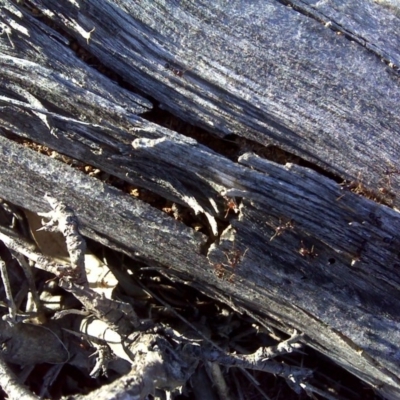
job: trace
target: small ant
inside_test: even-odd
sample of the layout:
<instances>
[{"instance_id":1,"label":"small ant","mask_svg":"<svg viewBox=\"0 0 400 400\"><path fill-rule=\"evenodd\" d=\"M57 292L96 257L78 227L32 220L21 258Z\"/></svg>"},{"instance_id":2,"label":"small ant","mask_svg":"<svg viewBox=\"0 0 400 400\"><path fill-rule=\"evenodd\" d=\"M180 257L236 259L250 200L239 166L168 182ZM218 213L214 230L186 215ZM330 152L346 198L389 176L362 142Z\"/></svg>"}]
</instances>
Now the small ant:
<instances>
[{"instance_id":1,"label":"small ant","mask_svg":"<svg viewBox=\"0 0 400 400\"><path fill-rule=\"evenodd\" d=\"M230 198L224 197L227 201L226 213L224 217L225 218L227 218L228 215L231 210L236 214L240 213L239 212L239 209L236 201L234 198Z\"/></svg>"},{"instance_id":2,"label":"small ant","mask_svg":"<svg viewBox=\"0 0 400 400\"><path fill-rule=\"evenodd\" d=\"M215 274L219 279L224 279L226 274L226 271L222 263L218 263L213 265L214 266Z\"/></svg>"},{"instance_id":3,"label":"small ant","mask_svg":"<svg viewBox=\"0 0 400 400\"><path fill-rule=\"evenodd\" d=\"M294 220L292 219L287 222L283 224L281 218L279 218L279 223L280 225L275 228L275 232L273 236L270 239L271 242L275 237L282 235L285 231L294 229Z\"/></svg>"},{"instance_id":4,"label":"small ant","mask_svg":"<svg viewBox=\"0 0 400 400\"><path fill-rule=\"evenodd\" d=\"M215 275L220 279L225 279L228 272L227 268L234 270L241 261L242 261L248 250L248 247L242 254L240 250L234 249L229 252L224 252L225 256L227 260L227 264L221 263L213 264L214 269L215 271ZM232 283L235 275L233 272L227 280Z\"/></svg>"},{"instance_id":5,"label":"small ant","mask_svg":"<svg viewBox=\"0 0 400 400\"><path fill-rule=\"evenodd\" d=\"M358 262L360 262L362 257L361 257L363 252L365 251L367 243L367 239L363 239L360 245L357 249L357 251L355 255L352 259L351 261L351 265L352 267Z\"/></svg>"},{"instance_id":6,"label":"small ant","mask_svg":"<svg viewBox=\"0 0 400 400\"><path fill-rule=\"evenodd\" d=\"M302 240L301 242L301 246L299 250L298 249L299 254L303 257L305 257L309 256L310 258L314 258L318 256L318 254L314 252L314 245L312 245L311 249L306 248Z\"/></svg>"},{"instance_id":7,"label":"small ant","mask_svg":"<svg viewBox=\"0 0 400 400\"><path fill-rule=\"evenodd\" d=\"M241 253L240 250L234 249L229 252L230 253L224 252L224 253L227 259L229 267L230 267L233 269L242 261L246 254L248 250L248 248L243 252L245 253Z\"/></svg>"},{"instance_id":8,"label":"small ant","mask_svg":"<svg viewBox=\"0 0 400 400\"><path fill-rule=\"evenodd\" d=\"M57 267L58 274L57 272L56 276L45 281L46 284L50 282L56 281L58 279L59 281L64 280L75 279L79 278L79 273L76 269L72 269L70 266L66 267L66 266L61 265Z\"/></svg>"},{"instance_id":9,"label":"small ant","mask_svg":"<svg viewBox=\"0 0 400 400\"><path fill-rule=\"evenodd\" d=\"M246 254L248 250L248 248L247 247L243 254L238 250L232 250L229 255L225 252L224 253L228 261L229 266L234 270L238 264L242 261ZM235 275L235 273L232 273L228 280L231 283L233 283Z\"/></svg>"},{"instance_id":10,"label":"small ant","mask_svg":"<svg viewBox=\"0 0 400 400\"><path fill-rule=\"evenodd\" d=\"M172 67L169 63L167 63L163 66L168 70L169 70L175 75L179 77L183 77L183 76L186 71Z\"/></svg>"}]
</instances>

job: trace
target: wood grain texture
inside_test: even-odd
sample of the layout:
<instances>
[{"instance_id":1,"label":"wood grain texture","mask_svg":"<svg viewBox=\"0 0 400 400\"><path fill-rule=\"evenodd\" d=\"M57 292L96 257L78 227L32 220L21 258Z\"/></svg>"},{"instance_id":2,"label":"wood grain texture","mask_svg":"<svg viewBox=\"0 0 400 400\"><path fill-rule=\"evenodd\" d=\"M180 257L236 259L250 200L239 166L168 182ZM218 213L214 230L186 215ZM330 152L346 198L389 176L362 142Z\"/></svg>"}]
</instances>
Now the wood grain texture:
<instances>
[{"instance_id":1,"label":"wood grain texture","mask_svg":"<svg viewBox=\"0 0 400 400\"><path fill-rule=\"evenodd\" d=\"M103 234L106 238L110 238L119 245L148 258L152 258L156 261L166 261L166 254L177 260L186 259L187 254L198 254L205 237L146 204L83 174L64 164L37 153L0 137L1 146L1 170L10 172L1 175L2 197L13 203L36 212L50 209L43 197L47 193L72 207L83 225ZM162 243L168 243L168 251L160 245ZM121 240L115 241L117 235ZM175 231L175 240L172 239ZM195 258L190 264L196 262Z\"/></svg>"},{"instance_id":2,"label":"wood grain texture","mask_svg":"<svg viewBox=\"0 0 400 400\"><path fill-rule=\"evenodd\" d=\"M208 288L233 298L238 307L253 309L280 322L283 330L295 328L307 333L309 343L369 383L382 386L382 392L393 397L399 390L398 374L399 358L398 338L399 292L398 231L400 220L399 213L349 192L338 201L343 192L336 183L309 170L298 167L285 167L248 155L243 156L242 163L248 166L240 166L214 154L201 153L202 147L183 142L141 140L141 151L163 163L164 159L191 167L190 175L207 177L211 187L227 188L227 194L242 200L239 217L222 236L219 245L211 245L206 258L201 251L204 240L200 235L156 210L66 166L2 138L2 154L0 168L12 171L19 183L17 188L9 178L0 180L2 196L9 201L37 211L47 207L41 198L45 191L66 201L74 208L83 226L83 232L91 236L91 230L115 243L128 253L135 253L170 268L204 290ZM281 218L292 219L295 227L270 241ZM301 255L299 250L302 243L309 248L314 245L314 256ZM197 167L188 160L200 160ZM236 251L241 253L235 264Z\"/></svg>"},{"instance_id":3,"label":"wood grain texture","mask_svg":"<svg viewBox=\"0 0 400 400\"><path fill-rule=\"evenodd\" d=\"M399 76L396 69L388 67L381 59L397 64L398 18L392 8L366 0L355 6L348 2L340 7L331 1L324 7L319 5L313 15L306 15L274 0L247 2L217 2L211 5L208 1L165 2L155 1L138 3L121 0L110 3L87 1L64 3L51 0L33 2L57 23L77 38L84 47L124 78L159 101L162 106L182 118L220 135L237 134L266 145L277 145L347 179L360 179L373 190L383 187L397 195L400 182L397 172L388 183L388 170L398 171L399 135L399 118L396 107L400 99ZM346 34L339 35L315 16L327 11L327 19ZM89 41L82 37L82 29L88 32L95 28ZM346 17L355 7L359 17ZM65 14L74 22L65 23ZM184 72L183 76L177 76L176 71ZM358 41L348 40L357 36Z\"/></svg>"},{"instance_id":4,"label":"wood grain texture","mask_svg":"<svg viewBox=\"0 0 400 400\"><path fill-rule=\"evenodd\" d=\"M0 10L1 35L0 42L0 190L2 198L36 212L49 210L43 194L47 193L71 206L81 222L83 234L156 266L163 266L202 291L230 299L235 308L254 311L288 332L294 328L307 334L307 343L373 386L390 400L400 397L400 319L399 212L355 194L315 171L292 165L281 166L247 153L235 163L192 140L137 116L152 107L149 101L123 88L85 64L65 44L67 40L40 20L6 0ZM275 144L345 178L358 179L374 190L382 188L393 193L389 202L398 206L399 170L399 76L379 59L396 60L398 50L391 46L398 30L383 34L395 19L392 8L366 1L358 4L380 29L353 20L332 1L312 11L338 23L347 35L338 35L314 15L308 16L272 0L247 3L172 2L101 2L91 1L59 2L44 0L32 1L46 17L70 33L105 65L158 101L175 114L222 136L234 133L266 145ZM210 226L208 238L155 209L64 164L16 144L24 137L97 167L129 183L136 184L206 215ZM208 248L206 241L214 238L216 219L224 219L228 200L234 197L239 205L239 216L229 218L230 227ZM351 32L375 44L373 51L347 39ZM379 8L379 22L371 11Z\"/></svg>"},{"instance_id":5,"label":"wood grain texture","mask_svg":"<svg viewBox=\"0 0 400 400\"><path fill-rule=\"evenodd\" d=\"M47 105L51 106L52 110L62 115L74 116L84 121L88 119L97 123L114 119L122 112L138 113L148 111L151 107L151 103L143 98L119 87L113 82L78 58L74 52L66 46L67 40L41 22L22 10L7 1L0 10L2 33L0 44L1 55L0 62L2 73L1 95L6 96L11 94L18 100L22 100L31 106L46 110ZM51 129L51 122L46 120L46 116L41 115L43 122Z\"/></svg>"},{"instance_id":6,"label":"wood grain texture","mask_svg":"<svg viewBox=\"0 0 400 400\"><path fill-rule=\"evenodd\" d=\"M289 2L299 11L327 25L327 27L345 35L351 40L355 41L381 58L383 62L391 63L398 67L400 66L400 54L398 45L400 37L400 27L399 23L400 7L398 2L387 0L368 1L356 2L349 0L342 1L332 0L322 2L314 0L294 0Z\"/></svg>"}]
</instances>

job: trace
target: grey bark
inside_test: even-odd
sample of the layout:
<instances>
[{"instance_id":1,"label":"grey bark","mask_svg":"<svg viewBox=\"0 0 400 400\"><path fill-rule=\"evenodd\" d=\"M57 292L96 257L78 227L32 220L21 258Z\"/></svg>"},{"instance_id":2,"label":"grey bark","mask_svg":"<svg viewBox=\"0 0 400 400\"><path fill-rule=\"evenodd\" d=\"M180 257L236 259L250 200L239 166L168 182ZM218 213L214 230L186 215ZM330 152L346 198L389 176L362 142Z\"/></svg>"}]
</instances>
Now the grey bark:
<instances>
[{"instance_id":1,"label":"grey bark","mask_svg":"<svg viewBox=\"0 0 400 400\"><path fill-rule=\"evenodd\" d=\"M120 87L84 63L66 46L64 37L10 1L1 1L1 17L0 147L0 188L3 199L37 212L50 210L43 197L47 193L70 206L77 215L85 235L168 270L213 296L231 298L236 309L256 311L287 332L294 328L306 334L306 342L376 388L379 393L392 400L400 397L400 301L399 213L394 209L360 196L315 171L293 165L279 165L246 152L237 164L190 139L136 116L152 106L146 99ZM48 18L68 33L105 65L179 117L221 136L234 133L264 145L274 145L283 148L342 178L356 180L374 192L380 192L386 203L399 207L399 118L397 110L400 98L398 9L387 2L327 2L323 3L293 1L294 10L276 1L244 2L168 2L164 8L160 2L60 2L47 0L31 2ZM14 143L25 137L151 191L206 215L210 228L210 239L157 210L64 164ZM209 247L206 239L215 240L217 218L224 219L229 197L239 202L239 216L230 220L230 227Z\"/></svg>"},{"instance_id":2,"label":"grey bark","mask_svg":"<svg viewBox=\"0 0 400 400\"><path fill-rule=\"evenodd\" d=\"M355 5L353 1L320 3L294 1L296 8L288 8L276 0L248 2L217 2L211 5L209 1L167 2L134 2L119 0L111 4L87 1L79 3L79 8L63 2L46 0L32 2L47 15L51 9L51 18L65 28L98 58L128 81L158 100L164 107L183 119L204 127L219 135L237 134L266 145L273 144L290 151L342 177L360 179L373 190L383 187L394 193L398 191L400 182L397 175L388 186L387 170L399 170L397 157L399 146L397 139L399 120L396 110L400 97L398 67L399 54L398 50L399 30L398 17L394 10L369 0ZM82 37L82 29L88 32L95 28L89 39ZM101 23L105 14L110 19L108 24ZM173 71L186 71L182 78Z\"/></svg>"}]
</instances>

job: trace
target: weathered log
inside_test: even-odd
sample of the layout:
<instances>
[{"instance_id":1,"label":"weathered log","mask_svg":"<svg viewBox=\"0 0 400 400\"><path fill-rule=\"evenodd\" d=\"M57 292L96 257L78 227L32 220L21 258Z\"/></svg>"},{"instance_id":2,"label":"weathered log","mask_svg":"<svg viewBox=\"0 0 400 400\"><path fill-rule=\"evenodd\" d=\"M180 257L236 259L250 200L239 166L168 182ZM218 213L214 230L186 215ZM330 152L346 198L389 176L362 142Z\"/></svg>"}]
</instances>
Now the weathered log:
<instances>
[{"instance_id":1,"label":"weathered log","mask_svg":"<svg viewBox=\"0 0 400 400\"><path fill-rule=\"evenodd\" d=\"M398 43L400 34L395 9L381 6L370 0L355 5L351 2L330 2L326 6L312 2L294 2L294 9L275 1L256 1L250 6L237 2L233 5L201 3L197 1L181 3L152 1L136 3L120 0L111 4L88 1L71 4L51 0L33 1L40 10L76 38L82 46L126 80L158 100L162 106L181 118L221 135L237 134L266 145L276 145L300 156L346 179L359 179L374 191L383 188L396 194L400 188L398 157L399 150L397 105L400 99L398 67L399 63ZM388 173L393 175L389 183Z\"/></svg>"},{"instance_id":2,"label":"weathered log","mask_svg":"<svg viewBox=\"0 0 400 400\"><path fill-rule=\"evenodd\" d=\"M40 20L8 1L3 1L0 18L2 23L1 52L0 172L1 197L35 212L49 209L43 197L46 192L69 205L79 218L84 234L130 255L164 267L214 297L230 297L234 307L268 317L284 332L294 328L306 334L306 343L330 357L391 400L400 397L399 298L399 239L400 215L394 210L355 194L320 173L293 165L281 166L246 152L236 163L192 140L135 115L151 108L149 102L114 83L85 64L65 44L65 40ZM357 179L361 185L380 192L386 204L397 205L400 180L397 105L400 99L399 74L392 64L400 65L396 42L400 33L391 9L367 1L357 6L364 14L364 24L336 13L334 4L326 10L294 2L300 13L271 1L250 6L193 4L160 6L157 1L146 5L128 2L56 2L48 0L31 2L47 17L78 40L107 67L157 100L176 115L220 135L236 134L265 144L277 145L345 179ZM209 225L209 239L148 205L52 159L16 143L25 137L60 152L206 215ZM229 226L219 238L216 220L223 220L233 198L238 204L238 218L229 217ZM322 25L332 20L335 32Z\"/></svg>"}]
</instances>

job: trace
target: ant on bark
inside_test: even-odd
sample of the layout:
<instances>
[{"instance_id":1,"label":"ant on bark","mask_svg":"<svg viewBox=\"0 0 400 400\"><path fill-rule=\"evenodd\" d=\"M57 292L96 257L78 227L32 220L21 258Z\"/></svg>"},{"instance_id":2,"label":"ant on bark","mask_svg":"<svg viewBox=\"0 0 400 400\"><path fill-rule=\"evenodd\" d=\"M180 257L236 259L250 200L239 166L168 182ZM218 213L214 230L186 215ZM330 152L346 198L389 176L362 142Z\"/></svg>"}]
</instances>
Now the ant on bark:
<instances>
[{"instance_id":1,"label":"ant on bark","mask_svg":"<svg viewBox=\"0 0 400 400\"><path fill-rule=\"evenodd\" d=\"M218 263L213 265L216 277L220 279L224 279L226 275L226 271L227 272L222 263Z\"/></svg>"},{"instance_id":2,"label":"ant on bark","mask_svg":"<svg viewBox=\"0 0 400 400\"><path fill-rule=\"evenodd\" d=\"M169 63L167 63L164 65L165 69L170 70L175 75L179 77L182 77L186 71L172 67Z\"/></svg>"},{"instance_id":3,"label":"ant on bark","mask_svg":"<svg viewBox=\"0 0 400 400\"><path fill-rule=\"evenodd\" d=\"M238 204L237 203L235 199L233 198L224 197L224 198L227 202L226 212L224 218L227 218L228 215L231 210L236 214L240 213L239 212Z\"/></svg>"},{"instance_id":4,"label":"ant on bark","mask_svg":"<svg viewBox=\"0 0 400 400\"><path fill-rule=\"evenodd\" d=\"M282 223L282 219L280 217L279 220L279 225L275 228L275 232L273 236L270 239L271 242L275 237L282 235L285 231L294 229L294 220L292 219L286 222L287 223Z\"/></svg>"},{"instance_id":5,"label":"ant on bark","mask_svg":"<svg viewBox=\"0 0 400 400\"><path fill-rule=\"evenodd\" d=\"M233 248L229 253L225 252L224 253L227 259L229 267L231 267L233 269L242 261L246 254L248 250L248 248L247 247L243 254L240 250Z\"/></svg>"},{"instance_id":6,"label":"ant on bark","mask_svg":"<svg viewBox=\"0 0 400 400\"><path fill-rule=\"evenodd\" d=\"M301 242L301 246L299 250L298 249L299 254L303 257L305 257L309 256L310 258L314 258L318 256L318 255L314 250L314 244L309 250L304 244L302 240Z\"/></svg>"},{"instance_id":7,"label":"ant on bark","mask_svg":"<svg viewBox=\"0 0 400 400\"><path fill-rule=\"evenodd\" d=\"M233 249L228 252L223 251L227 260L227 263L218 263L213 265L215 271L215 275L220 279L224 279L228 273L228 269L234 270L244 258L248 250L248 247L243 253L239 250L234 248L234 243L233 245ZM233 271L227 280L232 283L235 275Z\"/></svg>"}]
</instances>

